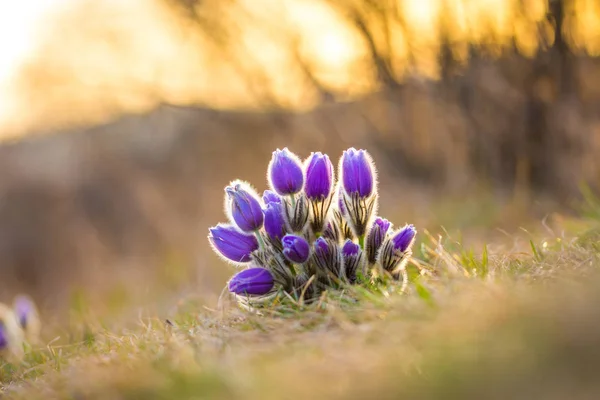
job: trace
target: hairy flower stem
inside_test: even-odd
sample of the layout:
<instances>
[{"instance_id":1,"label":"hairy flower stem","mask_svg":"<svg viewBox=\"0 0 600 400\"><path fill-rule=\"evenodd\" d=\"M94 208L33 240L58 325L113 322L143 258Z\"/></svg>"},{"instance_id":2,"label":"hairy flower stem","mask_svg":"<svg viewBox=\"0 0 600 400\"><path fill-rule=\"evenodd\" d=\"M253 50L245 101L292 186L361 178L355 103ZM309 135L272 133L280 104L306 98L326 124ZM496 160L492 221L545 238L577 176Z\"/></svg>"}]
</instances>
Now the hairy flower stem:
<instances>
[{"instance_id":1,"label":"hairy flower stem","mask_svg":"<svg viewBox=\"0 0 600 400\"><path fill-rule=\"evenodd\" d=\"M294 194L292 194L290 195L291 201L292 209L295 209L295 205L296 203Z\"/></svg>"},{"instance_id":2,"label":"hairy flower stem","mask_svg":"<svg viewBox=\"0 0 600 400\"><path fill-rule=\"evenodd\" d=\"M259 248L262 250L266 249L264 241L262 237L261 236L260 232L256 231L255 234L259 243Z\"/></svg>"},{"instance_id":3,"label":"hairy flower stem","mask_svg":"<svg viewBox=\"0 0 600 400\"><path fill-rule=\"evenodd\" d=\"M362 249L360 250L364 250L364 247L365 235L360 235L358 239L360 248Z\"/></svg>"}]
</instances>

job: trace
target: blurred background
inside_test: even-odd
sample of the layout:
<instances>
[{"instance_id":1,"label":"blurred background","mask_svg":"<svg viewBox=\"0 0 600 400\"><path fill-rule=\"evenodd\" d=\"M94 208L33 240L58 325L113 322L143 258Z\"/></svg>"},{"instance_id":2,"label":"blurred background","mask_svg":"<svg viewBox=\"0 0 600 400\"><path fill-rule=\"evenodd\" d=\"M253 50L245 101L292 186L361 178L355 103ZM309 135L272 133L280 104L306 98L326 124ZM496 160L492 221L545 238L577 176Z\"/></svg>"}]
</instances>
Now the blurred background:
<instances>
[{"instance_id":1,"label":"blurred background","mask_svg":"<svg viewBox=\"0 0 600 400\"><path fill-rule=\"evenodd\" d=\"M476 243L499 231L514 230L558 210L568 210L579 196L582 183L596 190L600 174L600 3L594 0L25 0L0 3L0 284L5 302L17 291L29 291L45 309L58 309L57 316L74 305L88 304L105 311L124 303L140 303L187 291L214 300L233 271L213 255L206 239L208 227L226 219L222 211L223 187L235 178L250 180L261 193L266 187L265 172L273 149L286 146L304 158L312 151L328 152L335 163L343 149L353 146L370 150L380 173L381 213L398 224L409 222L431 230L460 229Z\"/></svg>"}]
</instances>

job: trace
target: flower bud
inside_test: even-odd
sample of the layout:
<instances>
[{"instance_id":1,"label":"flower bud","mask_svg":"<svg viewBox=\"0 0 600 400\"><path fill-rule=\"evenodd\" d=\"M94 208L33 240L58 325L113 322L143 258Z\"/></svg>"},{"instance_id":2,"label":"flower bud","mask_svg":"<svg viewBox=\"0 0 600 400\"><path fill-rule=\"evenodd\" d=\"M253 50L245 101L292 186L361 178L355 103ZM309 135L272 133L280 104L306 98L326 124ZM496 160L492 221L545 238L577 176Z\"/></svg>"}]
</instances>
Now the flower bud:
<instances>
[{"instance_id":1,"label":"flower bud","mask_svg":"<svg viewBox=\"0 0 600 400\"><path fill-rule=\"evenodd\" d=\"M413 225L407 225L392 235L387 237L384 241L378 255L377 260L383 269L395 275L399 271L404 269L412 252L411 248L417 232Z\"/></svg>"},{"instance_id":2,"label":"flower bud","mask_svg":"<svg viewBox=\"0 0 600 400\"><path fill-rule=\"evenodd\" d=\"M41 328L41 325L37 308L31 298L25 295L20 295L15 298L13 308L15 315L20 326L23 330L25 334L25 338L31 343L33 344L38 342Z\"/></svg>"},{"instance_id":3,"label":"flower bud","mask_svg":"<svg viewBox=\"0 0 600 400\"><path fill-rule=\"evenodd\" d=\"M416 235L416 230L413 225L407 225L397 232L392 238L394 245L394 250L404 252L411 246Z\"/></svg>"},{"instance_id":4,"label":"flower bud","mask_svg":"<svg viewBox=\"0 0 600 400\"><path fill-rule=\"evenodd\" d=\"M242 231L249 232L253 232L259 230L263 224L264 218L260 202L254 190L248 185L240 181L233 181L231 185L225 188L227 196L226 203L230 218Z\"/></svg>"},{"instance_id":5,"label":"flower bud","mask_svg":"<svg viewBox=\"0 0 600 400\"><path fill-rule=\"evenodd\" d=\"M304 183L304 176L301 163L297 156L286 148L282 150L278 149L274 152L268 168L268 178L271 186L275 192L282 196L295 194L301 191Z\"/></svg>"},{"instance_id":6,"label":"flower bud","mask_svg":"<svg viewBox=\"0 0 600 400\"><path fill-rule=\"evenodd\" d=\"M265 204L274 203L281 203L281 198L274 192L270 190L265 190L263 193L263 200Z\"/></svg>"},{"instance_id":7,"label":"flower bud","mask_svg":"<svg viewBox=\"0 0 600 400\"><path fill-rule=\"evenodd\" d=\"M311 211L310 220L312 231L317 235L322 232L333 197L333 189L334 179L333 166L327 155L318 152L313 154L305 161L306 169L306 175L305 194L311 205Z\"/></svg>"},{"instance_id":8,"label":"flower bud","mask_svg":"<svg viewBox=\"0 0 600 400\"><path fill-rule=\"evenodd\" d=\"M351 148L344 152L340 164L340 170L341 180L343 184L344 191L349 195L357 194L361 198L365 198L369 197L374 193L375 187L375 172L370 155L364 150L358 150Z\"/></svg>"},{"instance_id":9,"label":"flower bud","mask_svg":"<svg viewBox=\"0 0 600 400\"><path fill-rule=\"evenodd\" d=\"M363 258L363 253L359 245L355 243L348 239L344 244L342 248L342 254L344 259L344 263L345 273L347 278L350 283L355 283L357 279L357 271L362 270Z\"/></svg>"},{"instance_id":10,"label":"flower bud","mask_svg":"<svg viewBox=\"0 0 600 400\"><path fill-rule=\"evenodd\" d=\"M281 239L286 233L285 221L284 217L282 204L275 202L267 203L266 209L265 207L264 211L264 227L267 234L272 241L276 241Z\"/></svg>"},{"instance_id":11,"label":"flower bud","mask_svg":"<svg viewBox=\"0 0 600 400\"><path fill-rule=\"evenodd\" d=\"M24 333L19 324L18 317L14 314L13 310L4 304L0 303L0 354L3 359L9 362L17 362L21 361L24 355L23 345L25 340Z\"/></svg>"},{"instance_id":12,"label":"flower bud","mask_svg":"<svg viewBox=\"0 0 600 400\"><path fill-rule=\"evenodd\" d=\"M228 285L229 291L238 295L264 295L270 292L274 285L274 278L269 270L262 268L250 268L240 272L233 276Z\"/></svg>"},{"instance_id":13,"label":"flower bud","mask_svg":"<svg viewBox=\"0 0 600 400\"><path fill-rule=\"evenodd\" d=\"M332 194L334 177L333 166L328 156L318 152L314 153L313 152L306 162L306 178L305 191L306 195L309 200L322 200L327 198Z\"/></svg>"},{"instance_id":14,"label":"flower bud","mask_svg":"<svg viewBox=\"0 0 600 400\"><path fill-rule=\"evenodd\" d=\"M375 175L375 168L369 154L364 150L357 150L353 148L344 151L339 166L339 172L341 184L341 189L340 200L344 204L339 208L344 210L344 215L355 236L362 240L364 237L371 218L376 212L377 206L377 197Z\"/></svg>"},{"instance_id":15,"label":"flower bud","mask_svg":"<svg viewBox=\"0 0 600 400\"><path fill-rule=\"evenodd\" d=\"M311 265L314 269L311 273L316 274L318 279L324 284L331 285L345 279L342 256L337 243L329 239L321 237L316 240L313 245L313 253Z\"/></svg>"},{"instance_id":16,"label":"flower bud","mask_svg":"<svg viewBox=\"0 0 600 400\"><path fill-rule=\"evenodd\" d=\"M283 248L283 253L288 260L294 263L301 264L307 261L309 257L310 253L310 247L307 241L303 237L295 235L289 234L284 236L282 240Z\"/></svg>"},{"instance_id":17,"label":"flower bud","mask_svg":"<svg viewBox=\"0 0 600 400\"><path fill-rule=\"evenodd\" d=\"M389 221L380 217L377 217L374 222L368 234L366 242L366 249L367 259L370 265L376 263L377 254L382 244L391 225Z\"/></svg>"},{"instance_id":18,"label":"flower bud","mask_svg":"<svg viewBox=\"0 0 600 400\"><path fill-rule=\"evenodd\" d=\"M225 224L220 224L209 229L210 233L208 238L212 246L216 253L222 256L226 259L235 263L245 263L250 261L252 253L259 248L257 238L253 235L241 232L231 225Z\"/></svg>"}]
</instances>

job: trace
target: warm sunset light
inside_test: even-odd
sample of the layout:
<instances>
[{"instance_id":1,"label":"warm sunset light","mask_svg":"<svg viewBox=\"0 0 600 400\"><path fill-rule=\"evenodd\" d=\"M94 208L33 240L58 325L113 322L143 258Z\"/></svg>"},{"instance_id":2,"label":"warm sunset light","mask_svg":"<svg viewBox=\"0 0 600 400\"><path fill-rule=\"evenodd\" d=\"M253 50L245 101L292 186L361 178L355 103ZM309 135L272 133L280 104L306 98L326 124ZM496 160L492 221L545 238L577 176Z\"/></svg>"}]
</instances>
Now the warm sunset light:
<instances>
[{"instance_id":1,"label":"warm sunset light","mask_svg":"<svg viewBox=\"0 0 600 400\"><path fill-rule=\"evenodd\" d=\"M102 0L28 0L0 5L0 89L0 126L4 137L40 128L62 127L99 122L123 112L141 112L149 110L161 101L178 104L203 104L210 107L262 109L267 98L285 108L307 110L319 100L306 78L307 72L346 100L376 90L374 70L368 64L369 46L352 21L352 2L337 3L318 0L238 0L225 3L207 1L201 3L206 16L215 11L222 28L207 32L168 7L169 0ZM399 0L388 12L401 12L402 18L392 17L386 27L377 28L373 33L376 47L391 46L390 67L401 77L409 71L437 79L440 26L444 25L457 59L466 59L466 42L488 45L491 54L498 54L513 41L523 54L531 56L537 51L539 32L553 29L545 19L547 0L528 0L521 3L498 0L467 1ZM599 54L600 9L592 0L578 0L573 3L578 15L570 39L575 46ZM297 62L299 56L304 60L302 68Z\"/></svg>"},{"instance_id":2,"label":"warm sunset light","mask_svg":"<svg viewBox=\"0 0 600 400\"><path fill-rule=\"evenodd\" d=\"M35 50L38 38L39 28L50 13L59 11L69 0L23 0L23 1L0 2L0 94L0 127L10 118L10 114L16 111L9 95L12 89L11 84L23 63Z\"/></svg>"}]
</instances>

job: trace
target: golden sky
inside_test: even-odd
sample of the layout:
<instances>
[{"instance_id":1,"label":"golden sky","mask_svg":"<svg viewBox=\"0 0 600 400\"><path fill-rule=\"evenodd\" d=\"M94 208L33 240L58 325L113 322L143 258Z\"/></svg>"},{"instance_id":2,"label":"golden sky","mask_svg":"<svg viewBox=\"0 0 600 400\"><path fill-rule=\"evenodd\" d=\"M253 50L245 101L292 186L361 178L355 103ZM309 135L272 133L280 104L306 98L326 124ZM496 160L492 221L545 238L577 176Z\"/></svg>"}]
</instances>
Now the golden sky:
<instances>
[{"instance_id":1,"label":"golden sky","mask_svg":"<svg viewBox=\"0 0 600 400\"><path fill-rule=\"evenodd\" d=\"M198 32L191 23L174 13L158 0L22 0L0 3L0 137L23 133L33 129L48 129L99 122L123 112L144 112L162 101L181 104L198 103L221 108L262 108L268 100L292 109L308 109L316 103L316 93L308 84L297 62L298 54L319 80L350 98L375 90L375 82L365 60L365 43L328 0L240 0L206 1L228 29L226 36L230 38L226 50ZM399 74L406 72L409 50L419 73L436 77L437 23L444 22L456 43L455 51L458 57L464 56L466 41L492 42L499 48L514 34L522 51L531 55L536 49L536 21L544 21L546 0L397 0L406 21L405 31L393 24L389 27L394 51L393 68ZM578 19L571 34L574 44L600 55L600 7L595 0L575 0ZM522 11L513 6L521 1L526 5Z\"/></svg>"}]
</instances>

